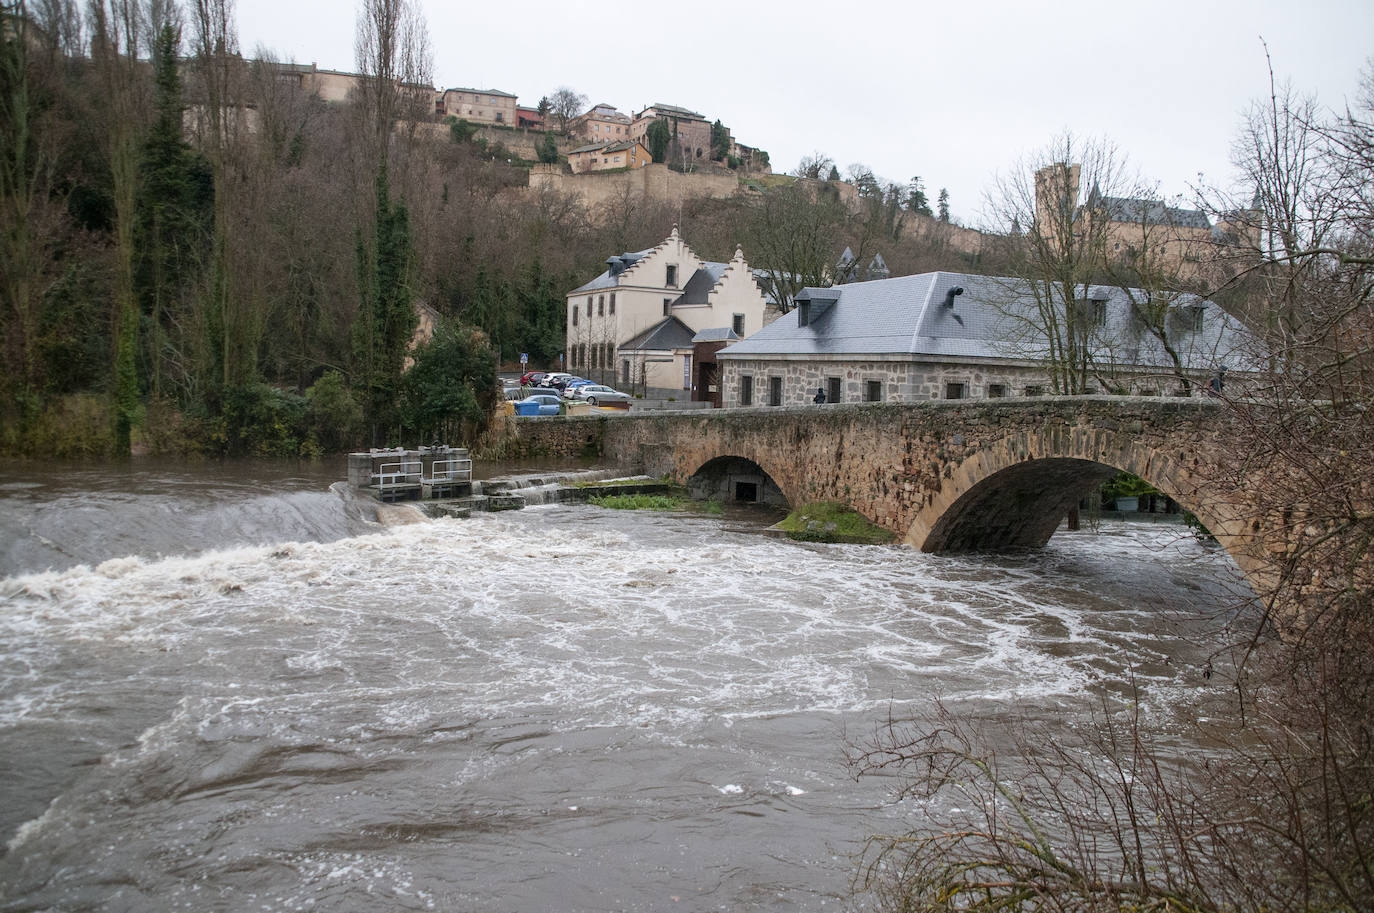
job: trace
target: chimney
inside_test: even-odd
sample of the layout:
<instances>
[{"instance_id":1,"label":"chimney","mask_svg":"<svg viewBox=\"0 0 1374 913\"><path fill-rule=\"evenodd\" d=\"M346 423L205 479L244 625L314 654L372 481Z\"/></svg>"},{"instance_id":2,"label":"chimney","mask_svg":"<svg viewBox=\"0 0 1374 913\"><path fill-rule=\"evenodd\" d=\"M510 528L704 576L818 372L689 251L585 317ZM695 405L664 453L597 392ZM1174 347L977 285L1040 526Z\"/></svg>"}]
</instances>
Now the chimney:
<instances>
[{"instance_id":1,"label":"chimney","mask_svg":"<svg viewBox=\"0 0 1374 913\"><path fill-rule=\"evenodd\" d=\"M949 289L945 294L945 298L941 306L949 309L954 309L954 298L964 293L963 287L956 286Z\"/></svg>"}]
</instances>

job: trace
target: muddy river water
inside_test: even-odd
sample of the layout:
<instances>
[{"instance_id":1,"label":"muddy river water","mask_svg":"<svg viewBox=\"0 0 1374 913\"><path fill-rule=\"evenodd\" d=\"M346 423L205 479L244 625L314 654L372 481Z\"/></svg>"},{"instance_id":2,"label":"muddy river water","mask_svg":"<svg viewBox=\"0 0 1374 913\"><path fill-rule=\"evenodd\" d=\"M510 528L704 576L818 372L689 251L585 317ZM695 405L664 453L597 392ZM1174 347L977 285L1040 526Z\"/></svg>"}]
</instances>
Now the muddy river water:
<instances>
[{"instance_id":1,"label":"muddy river water","mask_svg":"<svg viewBox=\"0 0 1374 913\"><path fill-rule=\"evenodd\" d=\"M750 515L650 514L571 505L381 526L337 485L343 466L135 466L121 470L10 471L0 483L0 910L659 911L847 909L855 853L866 835L919 825L920 807L892 802L892 782L848 777L843 748L889 715L928 708L934 699L981 718L1080 719L1094 693L1121 691L1129 675L1159 715L1207 686L1193 637L1233 599L1234 565L1176 527L1122 524L1057 535L1045 551L1009 556L931 557L906 548L803 544L761 537Z\"/></svg>"}]
</instances>

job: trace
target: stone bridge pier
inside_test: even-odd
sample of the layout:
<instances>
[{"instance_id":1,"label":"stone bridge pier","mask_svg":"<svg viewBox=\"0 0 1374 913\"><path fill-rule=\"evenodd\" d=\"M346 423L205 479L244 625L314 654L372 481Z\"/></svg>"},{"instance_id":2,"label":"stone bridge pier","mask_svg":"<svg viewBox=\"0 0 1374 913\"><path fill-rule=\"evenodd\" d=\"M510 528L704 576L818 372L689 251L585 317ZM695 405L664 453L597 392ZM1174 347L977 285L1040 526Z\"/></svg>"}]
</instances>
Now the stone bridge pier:
<instances>
[{"instance_id":1,"label":"stone bridge pier","mask_svg":"<svg viewBox=\"0 0 1374 913\"><path fill-rule=\"evenodd\" d=\"M522 422L518 435L540 453L539 441L567 440L571 452L596 452L628 469L669 477L697 494L799 505L821 501L841 501L922 551L949 552L1043 546L1055 532L1071 505L1120 469L1141 476L1194 514L1213 532L1254 585L1280 542L1265 542L1266 523L1246 486L1234 480L1233 425L1225 406L1215 400L1100 396L941 401L915 404L841 404L785 408L769 407L547 421L542 427ZM561 449L551 443L542 452Z\"/></svg>"}]
</instances>

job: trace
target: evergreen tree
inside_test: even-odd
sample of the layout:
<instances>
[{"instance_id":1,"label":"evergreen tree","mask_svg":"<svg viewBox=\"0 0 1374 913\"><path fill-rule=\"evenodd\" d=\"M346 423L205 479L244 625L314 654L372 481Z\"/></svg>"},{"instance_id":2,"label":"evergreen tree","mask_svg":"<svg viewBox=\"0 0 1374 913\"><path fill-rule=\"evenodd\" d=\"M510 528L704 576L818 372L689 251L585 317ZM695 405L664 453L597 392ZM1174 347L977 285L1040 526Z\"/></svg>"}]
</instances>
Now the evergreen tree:
<instances>
[{"instance_id":1,"label":"evergreen tree","mask_svg":"<svg viewBox=\"0 0 1374 913\"><path fill-rule=\"evenodd\" d=\"M949 195L946 188L941 188L937 199L938 215L939 221L948 223L950 221L949 202Z\"/></svg>"},{"instance_id":2,"label":"evergreen tree","mask_svg":"<svg viewBox=\"0 0 1374 913\"><path fill-rule=\"evenodd\" d=\"M646 131L646 139L653 163L662 163L666 161L669 147L672 139L672 132L666 120L660 117L651 122Z\"/></svg>"},{"instance_id":3,"label":"evergreen tree","mask_svg":"<svg viewBox=\"0 0 1374 913\"><path fill-rule=\"evenodd\" d=\"M908 210L930 217L932 213L927 196L924 190L922 179L918 176L913 176L908 185L907 199L906 203Z\"/></svg>"},{"instance_id":4,"label":"evergreen tree","mask_svg":"<svg viewBox=\"0 0 1374 913\"><path fill-rule=\"evenodd\" d=\"M827 181L840 181L840 174L837 167L832 164L830 171L827 177Z\"/></svg>"},{"instance_id":5,"label":"evergreen tree","mask_svg":"<svg viewBox=\"0 0 1374 913\"><path fill-rule=\"evenodd\" d=\"M375 242L370 254L360 236L358 254L362 300L355 326L355 349L366 394L367 419L377 443L379 429L395 427L397 399L406 349L418 321L411 299L410 278L412 255L408 210L403 202L391 200L386 166L381 165L376 178L376 209Z\"/></svg>"},{"instance_id":6,"label":"evergreen tree","mask_svg":"<svg viewBox=\"0 0 1374 913\"><path fill-rule=\"evenodd\" d=\"M729 131L718 118L711 127L711 159L717 161L723 161L729 153L731 142Z\"/></svg>"},{"instance_id":7,"label":"evergreen tree","mask_svg":"<svg viewBox=\"0 0 1374 913\"><path fill-rule=\"evenodd\" d=\"M550 164L558 163L559 157L555 138L553 133L547 132L538 148L538 159L541 163Z\"/></svg>"},{"instance_id":8,"label":"evergreen tree","mask_svg":"<svg viewBox=\"0 0 1374 913\"><path fill-rule=\"evenodd\" d=\"M135 208L134 243L134 284L146 331L145 373L153 396L163 393L164 361L180 364L187 363L175 333L190 323L186 310L188 292L195 286L200 258L212 216L213 186L209 166L184 141L182 131L182 98L177 59L178 31L168 22L156 34L152 58L155 94L155 116L143 143Z\"/></svg>"}]
</instances>

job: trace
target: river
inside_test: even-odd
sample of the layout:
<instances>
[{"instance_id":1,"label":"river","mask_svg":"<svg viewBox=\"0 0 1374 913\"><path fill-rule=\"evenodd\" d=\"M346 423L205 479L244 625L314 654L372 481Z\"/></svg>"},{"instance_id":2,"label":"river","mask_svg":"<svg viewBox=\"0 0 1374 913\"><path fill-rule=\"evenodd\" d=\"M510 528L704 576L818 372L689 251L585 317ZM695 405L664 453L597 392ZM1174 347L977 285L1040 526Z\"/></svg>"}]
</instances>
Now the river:
<instances>
[{"instance_id":1,"label":"river","mask_svg":"<svg viewBox=\"0 0 1374 913\"><path fill-rule=\"evenodd\" d=\"M927 710L934 699L986 720L1080 718L1095 692L1123 692L1129 675L1154 713L1167 714L1209 688L1196 638L1233 600L1235 566L1176 527L1123 524L1057 535L1044 551L1008 556L934 557L905 548L802 544L762 537L751 515L647 514L568 504L382 527L337 484L343 466L205 465L195 469L147 463L124 468L0 475L4 577L0 584L0 910L650 911L843 910L863 836L908 826L920 810L892 801L892 782L848 777L843 748L889 715Z\"/></svg>"}]
</instances>

